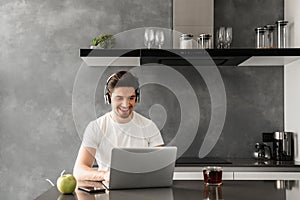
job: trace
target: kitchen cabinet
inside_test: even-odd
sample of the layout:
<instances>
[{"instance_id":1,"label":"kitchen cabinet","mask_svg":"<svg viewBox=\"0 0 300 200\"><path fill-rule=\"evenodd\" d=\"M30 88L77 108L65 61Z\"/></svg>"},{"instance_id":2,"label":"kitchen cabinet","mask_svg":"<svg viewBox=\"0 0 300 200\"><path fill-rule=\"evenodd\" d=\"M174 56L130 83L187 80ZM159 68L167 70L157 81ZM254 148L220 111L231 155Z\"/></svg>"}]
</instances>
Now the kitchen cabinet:
<instances>
[{"instance_id":1,"label":"kitchen cabinet","mask_svg":"<svg viewBox=\"0 0 300 200\"><path fill-rule=\"evenodd\" d=\"M284 84L285 98L284 100L285 104L284 108L285 114L285 120L284 125L286 131L292 131L296 133L295 140L297 147L297 152L295 152L295 161L300 163L300 125L299 121L300 117L299 118L300 108L300 93L299 89L300 81L300 71L299 67L300 65L300 61L297 61L284 66L284 78L285 82ZM284 0L284 9L285 19L289 21L291 25L289 28L289 42L291 47L298 48L300 47L300 12L299 14L300 1L296 0Z\"/></svg>"},{"instance_id":2,"label":"kitchen cabinet","mask_svg":"<svg viewBox=\"0 0 300 200\"><path fill-rule=\"evenodd\" d=\"M213 35L214 24L214 1L210 0L188 0L190 1L182 0L173 0L173 30L177 31L181 33L188 33L193 35L195 40L196 40L198 36L202 33ZM179 41L174 39L174 46L179 46Z\"/></svg>"},{"instance_id":3,"label":"kitchen cabinet","mask_svg":"<svg viewBox=\"0 0 300 200\"><path fill-rule=\"evenodd\" d=\"M233 158L228 160L230 164L218 164L214 163L198 164L194 164L176 165L174 175L174 180L203 180L202 169L206 166L222 166L223 170L223 175L224 180L286 180L291 180L300 179L300 166L293 161L282 161L266 160L265 162L254 159L241 159Z\"/></svg>"},{"instance_id":4,"label":"kitchen cabinet","mask_svg":"<svg viewBox=\"0 0 300 200\"><path fill-rule=\"evenodd\" d=\"M268 169L268 171L262 171L265 169L257 169L253 168L249 169L235 168L228 168L224 167L223 170L223 180L291 180L300 179L300 173L299 169L295 171L286 171L288 170L283 171L277 170L279 171L272 171L272 169ZM203 180L202 168L198 168L197 167L198 171L189 169L191 171L184 171L183 169L179 169L175 170L174 175L174 180Z\"/></svg>"},{"instance_id":5,"label":"kitchen cabinet","mask_svg":"<svg viewBox=\"0 0 300 200\"><path fill-rule=\"evenodd\" d=\"M80 56L88 66L140 66L149 63L155 63L167 65L188 66L192 64L208 66L206 65L229 66L282 66L300 60L300 48L288 48L284 49L208 49L204 50L200 49L161 49L163 50L155 49L80 49Z\"/></svg>"},{"instance_id":6,"label":"kitchen cabinet","mask_svg":"<svg viewBox=\"0 0 300 200\"><path fill-rule=\"evenodd\" d=\"M300 179L300 172L234 172L234 180L291 180Z\"/></svg>"},{"instance_id":7,"label":"kitchen cabinet","mask_svg":"<svg viewBox=\"0 0 300 200\"><path fill-rule=\"evenodd\" d=\"M196 172L174 172L173 180L203 180L203 176L201 168L200 171ZM222 179L225 180L234 180L234 172L223 172L222 175Z\"/></svg>"},{"instance_id":8,"label":"kitchen cabinet","mask_svg":"<svg viewBox=\"0 0 300 200\"><path fill-rule=\"evenodd\" d=\"M291 180L300 179L300 172L258 172L260 171L255 172L251 171L245 172L235 171L237 172L229 172L223 171L222 178L224 180ZM201 170L200 168L200 172L175 172L174 175L173 179L176 180L203 180L203 175Z\"/></svg>"}]
</instances>

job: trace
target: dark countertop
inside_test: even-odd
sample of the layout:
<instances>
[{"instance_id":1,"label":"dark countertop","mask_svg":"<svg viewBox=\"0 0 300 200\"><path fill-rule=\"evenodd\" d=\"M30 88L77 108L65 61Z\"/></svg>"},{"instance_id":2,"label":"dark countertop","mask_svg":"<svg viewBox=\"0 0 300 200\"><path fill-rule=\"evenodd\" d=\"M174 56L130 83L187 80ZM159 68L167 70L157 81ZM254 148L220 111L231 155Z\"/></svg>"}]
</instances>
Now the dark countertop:
<instances>
[{"instance_id":1,"label":"dark countertop","mask_svg":"<svg viewBox=\"0 0 300 200\"><path fill-rule=\"evenodd\" d=\"M80 191L76 191L73 195L61 195L55 187L53 187L38 197L37 200L65 199L72 200L70 199L87 200L128 200L148 200L152 199L159 200L204 199L225 199L262 200L293 200L298 199L300 195L299 184L299 179L294 181L280 181L282 182L274 181L223 181L222 186L205 186L203 181L174 181L173 187L167 188L139 189L119 190L112 190L105 193L91 194Z\"/></svg>"},{"instance_id":2,"label":"dark countertop","mask_svg":"<svg viewBox=\"0 0 300 200\"><path fill-rule=\"evenodd\" d=\"M199 168L210 165L221 166L223 167L224 171L244 171L251 172L251 171L255 172L260 171L265 172L263 171L282 172L300 172L300 164L293 161L285 161L263 160L251 159L235 158L228 158L224 159L227 162L217 162L213 163L207 162L202 163L186 164L176 164L175 172L176 171L199 171Z\"/></svg>"}]
</instances>

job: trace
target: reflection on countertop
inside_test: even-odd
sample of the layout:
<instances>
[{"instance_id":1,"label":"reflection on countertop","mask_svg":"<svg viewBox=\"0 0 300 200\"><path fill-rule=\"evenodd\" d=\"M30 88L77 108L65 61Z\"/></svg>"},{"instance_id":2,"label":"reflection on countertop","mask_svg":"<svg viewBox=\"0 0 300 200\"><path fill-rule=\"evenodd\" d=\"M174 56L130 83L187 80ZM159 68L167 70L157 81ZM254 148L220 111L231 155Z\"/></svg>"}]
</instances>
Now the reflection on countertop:
<instances>
[{"instance_id":1,"label":"reflection on countertop","mask_svg":"<svg viewBox=\"0 0 300 200\"><path fill-rule=\"evenodd\" d=\"M91 194L78 190L72 195L61 195L57 189L53 187L36 199L38 200L49 199L72 200L70 199L86 200L153 200L151 199L160 200L174 200L201 199L222 200L220 199L241 200L239 199L248 200L298 200L300 195L299 180L293 180L263 181L264 180L256 181L248 181L244 180L236 181L229 181L225 180L221 186L206 186L203 181L175 181L172 187L168 188L134 189L112 190L102 193Z\"/></svg>"}]
</instances>

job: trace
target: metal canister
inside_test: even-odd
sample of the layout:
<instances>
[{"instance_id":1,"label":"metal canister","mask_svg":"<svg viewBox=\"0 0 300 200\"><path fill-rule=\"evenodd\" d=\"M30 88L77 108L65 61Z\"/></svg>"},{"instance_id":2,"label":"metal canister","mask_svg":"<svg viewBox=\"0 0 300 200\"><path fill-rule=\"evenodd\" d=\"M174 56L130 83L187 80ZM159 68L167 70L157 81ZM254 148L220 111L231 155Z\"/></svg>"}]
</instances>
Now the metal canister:
<instances>
[{"instance_id":1,"label":"metal canister","mask_svg":"<svg viewBox=\"0 0 300 200\"><path fill-rule=\"evenodd\" d=\"M265 47L268 48L276 48L276 25L266 25L265 28L266 28L265 35Z\"/></svg>"},{"instance_id":2,"label":"metal canister","mask_svg":"<svg viewBox=\"0 0 300 200\"><path fill-rule=\"evenodd\" d=\"M201 49L208 49L212 48L212 36L209 34L200 34L198 38L197 39L197 47Z\"/></svg>"},{"instance_id":3,"label":"metal canister","mask_svg":"<svg viewBox=\"0 0 300 200\"><path fill-rule=\"evenodd\" d=\"M287 34L288 36L287 31L287 27L288 21L282 20L280 20L276 22L277 26L277 47L280 48L284 48L288 47Z\"/></svg>"},{"instance_id":4,"label":"metal canister","mask_svg":"<svg viewBox=\"0 0 300 200\"><path fill-rule=\"evenodd\" d=\"M264 27L257 27L259 28L255 28L256 36L256 48L264 48L266 47L265 42L265 36L266 28Z\"/></svg>"},{"instance_id":5,"label":"metal canister","mask_svg":"<svg viewBox=\"0 0 300 200\"><path fill-rule=\"evenodd\" d=\"M193 47L192 43L193 37L193 35L191 34L182 34L180 38L180 49L192 49Z\"/></svg>"}]
</instances>

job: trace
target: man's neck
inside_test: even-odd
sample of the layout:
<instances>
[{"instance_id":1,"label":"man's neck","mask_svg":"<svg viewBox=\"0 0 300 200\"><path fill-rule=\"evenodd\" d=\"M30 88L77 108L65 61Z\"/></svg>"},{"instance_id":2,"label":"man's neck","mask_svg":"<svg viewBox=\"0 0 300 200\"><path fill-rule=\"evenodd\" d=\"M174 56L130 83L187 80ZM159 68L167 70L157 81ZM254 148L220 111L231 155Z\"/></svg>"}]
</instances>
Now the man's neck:
<instances>
[{"instance_id":1,"label":"man's neck","mask_svg":"<svg viewBox=\"0 0 300 200\"><path fill-rule=\"evenodd\" d=\"M133 117L133 111L128 118L121 118L117 116L112 112L110 112L110 115L113 120L118 123L123 124L127 123L131 121Z\"/></svg>"}]
</instances>

